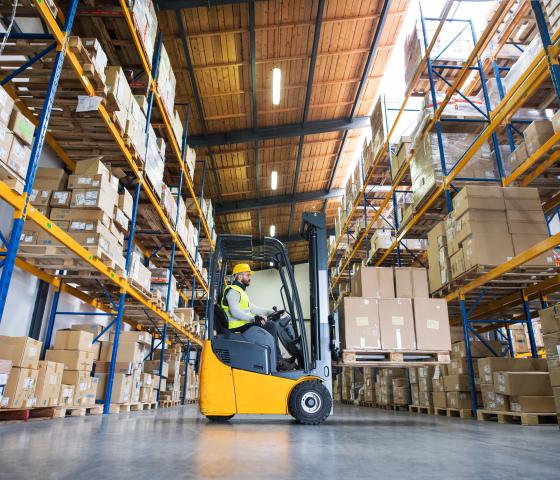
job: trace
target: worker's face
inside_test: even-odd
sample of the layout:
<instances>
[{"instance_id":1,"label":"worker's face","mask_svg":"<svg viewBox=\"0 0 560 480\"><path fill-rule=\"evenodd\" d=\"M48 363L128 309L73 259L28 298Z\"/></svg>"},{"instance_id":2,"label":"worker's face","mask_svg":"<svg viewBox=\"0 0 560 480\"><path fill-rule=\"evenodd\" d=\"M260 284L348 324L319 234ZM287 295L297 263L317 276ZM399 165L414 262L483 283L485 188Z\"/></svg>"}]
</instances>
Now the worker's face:
<instances>
[{"instance_id":1,"label":"worker's face","mask_svg":"<svg viewBox=\"0 0 560 480\"><path fill-rule=\"evenodd\" d=\"M252 274L249 272L243 272L239 274L238 274L237 278L243 285L248 286L249 286L251 282Z\"/></svg>"}]
</instances>

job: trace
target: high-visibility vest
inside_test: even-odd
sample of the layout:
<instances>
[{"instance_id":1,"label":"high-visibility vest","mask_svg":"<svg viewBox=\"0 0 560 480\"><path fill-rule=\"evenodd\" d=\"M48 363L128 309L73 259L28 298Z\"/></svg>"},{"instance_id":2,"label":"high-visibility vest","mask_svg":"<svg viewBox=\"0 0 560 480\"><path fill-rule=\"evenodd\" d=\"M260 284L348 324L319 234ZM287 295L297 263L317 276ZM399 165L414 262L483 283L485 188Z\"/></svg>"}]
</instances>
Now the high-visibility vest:
<instances>
[{"instance_id":1,"label":"high-visibility vest","mask_svg":"<svg viewBox=\"0 0 560 480\"><path fill-rule=\"evenodd\" d=\"M230 329L239 327L252 322L249 321L236 319L232 316L229 306L225 304L226 295L229 289L233 289L235 291L239 293L240 297L239 308L248 314L251 314L250 305L250 300L247 294L244 289L237 285L233 284L234 285L229 285L225 288L221 304L222 309L226 314L228 318L228 328Z\"/></svg>"}]
</instances>

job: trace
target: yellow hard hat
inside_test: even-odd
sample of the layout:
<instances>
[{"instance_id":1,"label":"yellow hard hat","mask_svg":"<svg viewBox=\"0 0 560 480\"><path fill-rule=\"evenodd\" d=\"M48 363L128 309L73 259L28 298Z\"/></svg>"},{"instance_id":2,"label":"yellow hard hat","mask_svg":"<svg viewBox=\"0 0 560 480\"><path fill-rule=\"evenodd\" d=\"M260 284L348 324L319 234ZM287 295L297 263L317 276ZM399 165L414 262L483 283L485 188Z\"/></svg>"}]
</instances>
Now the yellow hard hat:
<instances>
[{"instance_id":1,"label":"yellow hard hat","mask_svg":"<svg viewBox=\"0 0 560 480\"><path fill-rule=\"evenodd\" d=\"M247 272L252 274L253 273L249 264L245 263L239 263L234 266L233 271L233 275L237 275L239 273Z\"/></svg>"}]
</instances>

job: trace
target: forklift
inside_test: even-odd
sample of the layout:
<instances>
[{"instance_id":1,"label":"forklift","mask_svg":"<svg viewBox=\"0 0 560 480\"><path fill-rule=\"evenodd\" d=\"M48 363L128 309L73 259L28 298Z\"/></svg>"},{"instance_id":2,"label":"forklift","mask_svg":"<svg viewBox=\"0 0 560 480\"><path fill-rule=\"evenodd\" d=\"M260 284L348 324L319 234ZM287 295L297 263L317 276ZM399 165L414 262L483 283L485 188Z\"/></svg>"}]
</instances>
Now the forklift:
<instances>
[{"instance_id":1,"label":"forklift","mask_svg":"<svg viewBox=\"0 0 560 480\"><path fill-rule=\"evenodd\" d=\"M299 234L309 243L310 320L304 320L300 297L286 247L276 238L268 237L256 242L250 235L218 235L212 263L209 296L207 334L200 365L199 411L211 421L227 421L237 414L271 414L292 415L299 424L320 425L332 412L332 393L331 336L328 313L327 239L324 213L304 212ZM229 330L227 318L220 305L227 273L239 261L263 265L277 270L281 281L280 293L284 309L276 311L266 319L277 324L279 341L296 366L294 370L278 372L274 337L256 324L239 334Z\"/></svg>"}]
</instances>

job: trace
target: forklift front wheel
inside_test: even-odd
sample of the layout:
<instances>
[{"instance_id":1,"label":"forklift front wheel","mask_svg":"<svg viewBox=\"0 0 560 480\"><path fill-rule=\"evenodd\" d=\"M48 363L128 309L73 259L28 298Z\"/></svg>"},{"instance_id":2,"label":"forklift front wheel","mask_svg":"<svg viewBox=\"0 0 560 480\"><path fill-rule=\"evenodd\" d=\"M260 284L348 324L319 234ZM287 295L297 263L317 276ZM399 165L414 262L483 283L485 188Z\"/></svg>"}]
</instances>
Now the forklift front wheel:
<instances>
[{"instance_id":1,"label":"forklift front wheel","mask_svg":"<svg viewBox=\"0 0 560 480\"><path fill-rule=\"evenodd\" d=\"M222 415L207 415L206 417L209 421L214 423L225 422L229 421L230 419L234 417L234 415L220 416Z\"/></svg>"},{"instance_id":2,"label":"forklift front wheel","mask_svg":"<svg viewBox=\"0 0 560 480\"><path fill-rule=\"evenodd\" d=\"M297 385L293 390L289 399L289 411L298 423L308 425L317 425L325 421L329 415L332 407L332 399L328 390L320 381L314 380L307 380Z\"/></svg>"}]
</instances>

